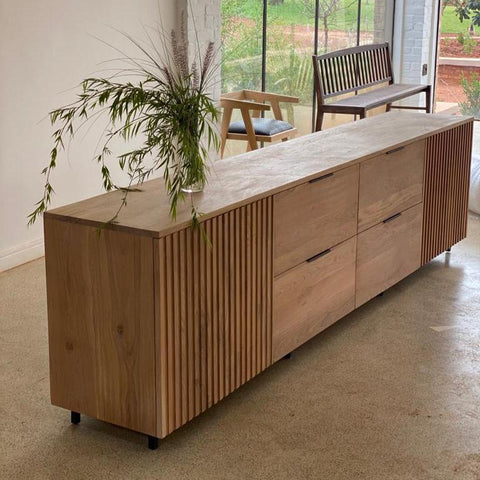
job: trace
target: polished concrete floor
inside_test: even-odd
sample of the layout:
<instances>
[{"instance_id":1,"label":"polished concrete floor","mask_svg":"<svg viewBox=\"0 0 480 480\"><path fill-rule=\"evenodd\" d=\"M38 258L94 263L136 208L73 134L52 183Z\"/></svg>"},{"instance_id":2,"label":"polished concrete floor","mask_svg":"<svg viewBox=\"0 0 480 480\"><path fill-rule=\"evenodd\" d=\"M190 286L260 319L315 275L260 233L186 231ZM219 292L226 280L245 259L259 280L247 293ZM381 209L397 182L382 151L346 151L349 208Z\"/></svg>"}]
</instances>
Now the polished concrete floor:
<instances>
[{"instance_id":1,"label":"polished concrete floor","mask_svg":"<svg viewBox=\"0 0 480 480\"><path fill-rule=\"evenodd\" d=\"M148 451L143 435L86 418L77 426L70 425L68 412L50 405L49 394L46 310L43 259L0 274L0 479L290 479L347 479L389 480L402 479L445 479L480 480L480 217L470 216L468 238L453 248L451 255L441 255L404 281L343 319L296 351L290 360L280 361L219 404L161 442L158 451Z\"/></svg>"}]
</instances>

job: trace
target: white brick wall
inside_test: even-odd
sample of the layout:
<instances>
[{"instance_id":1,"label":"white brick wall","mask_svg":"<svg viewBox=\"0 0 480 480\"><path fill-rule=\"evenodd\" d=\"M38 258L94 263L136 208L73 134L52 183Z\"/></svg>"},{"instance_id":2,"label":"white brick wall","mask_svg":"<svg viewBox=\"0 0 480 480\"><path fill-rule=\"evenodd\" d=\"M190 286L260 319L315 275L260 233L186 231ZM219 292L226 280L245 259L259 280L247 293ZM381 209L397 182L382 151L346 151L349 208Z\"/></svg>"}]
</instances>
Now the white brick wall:
<instances>
[{"instance_id":1,"label":"white brick wall","mask_svg":"<svg viewBox=\"0 0 480 480\"><path fill-rule=\"evenodd\" d=\"M188 38L189 42L190 55L193 56L199 45L202 53L204 52L206 47L211 40L215 43L217 55L216 58L220 62L221 8L221 0L182 0L178 2L179 6L179 10L183 9L186 13ZM213 90L213 97L218 99L220 95L220 69L218 69L215 78L212 82Z\"/></svg>"},{"instance_id":2,"label":"white brick wall","mask_svg":"<svg viewBox=\"0 0 480 480\"><path fill-rule=\"evenodd\" d=\"M433 75L435 68L436 30L437 0L405 0L397 4L395 23L394 56L394 66L397 82L417 84L421 83L425 84L433 82ZM407 103L413 105L423 104L424 99L415 97ZM422 64L427 64L429 73L422 77Z\"/></svg>"}]
</instances>

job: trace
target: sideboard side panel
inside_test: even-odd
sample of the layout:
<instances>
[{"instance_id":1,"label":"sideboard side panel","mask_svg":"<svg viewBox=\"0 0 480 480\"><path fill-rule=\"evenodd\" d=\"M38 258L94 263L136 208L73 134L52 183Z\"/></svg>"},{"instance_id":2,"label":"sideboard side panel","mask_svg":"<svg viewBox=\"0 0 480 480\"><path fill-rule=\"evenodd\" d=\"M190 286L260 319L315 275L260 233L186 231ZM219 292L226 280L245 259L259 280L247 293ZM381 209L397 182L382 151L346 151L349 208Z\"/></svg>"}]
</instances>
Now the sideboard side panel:
<instances>
[{"instance_id":1,"label":"sideboard side panel","mask_svg":"<svg viewBox=\"0 0 480 480\"><path fill-rule=\"evenodd\" d=\"M186 229L155 241L156 342L157 400L157 411L161 413L157 421L158 436L165 436L205 410L268 367L272 362L271 294L272 290L272 197L264 199L215 217L202 223L208 242L199 230Z\"/></svg>"},{"instance_id":2,"label":"sideboard side panel","mask_svg":"<svg viewBox=\"0 0 480 480\"><path fill-rule=\"evenodd\" d=\"M45 216L46 270L47 278L51 400L53 404L140 432L154 435L156 430L154 340L153 266L153 239L105 229L100 234L96 228L58 220Z\"/></svg>"},{"instance_id":3,"label":"sideboard side panel","mask_svg":"<svg viewBox=\"0 0 480 480\"><path fill-rule=\"evenodd\" d=\"M422 242L422 259L421 264L423 265L467 236L468 197L470 178L470 168L472 147L473 121L427 138L425 154L424 215Z\"/></svg>"}]
</instances>

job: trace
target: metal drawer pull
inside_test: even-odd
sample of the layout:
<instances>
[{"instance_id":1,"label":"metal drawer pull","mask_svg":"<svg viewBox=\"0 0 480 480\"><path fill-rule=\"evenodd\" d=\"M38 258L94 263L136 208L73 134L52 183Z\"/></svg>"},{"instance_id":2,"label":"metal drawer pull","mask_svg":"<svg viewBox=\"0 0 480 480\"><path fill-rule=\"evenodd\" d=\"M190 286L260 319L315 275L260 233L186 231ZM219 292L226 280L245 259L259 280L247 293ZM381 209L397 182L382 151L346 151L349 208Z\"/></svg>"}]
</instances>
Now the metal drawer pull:
<instances>
[{"instance_id":1,"label":"metal drawer pull","mask_svg":"<svg viewBox=\"0 0 480 480\"><path fill-rule=\"evenodd\" d=\"M315 255L308 259L307 260L308 263L312 262L318 259L319 258L324 256L331 252L331 249L328 249L320 253Z\"/></svg>"},{"instance_id":2,"label":"metal drawer pull","mask_svg":"<svg viewBox=\"0 0 480 480\"><path fill-rule=\"evenodd\" d=\"M403 150L405 147L406 146L402 146L397 148L396 148L386 152L387 155L392 154L399 151Z\"/></svg>"},{"instance_id":3,"label":"metal drawer pull","mask_svg":"<svg viewBox=\"0 0 480 480\"><path fill-rule=\"evenodd\" d=\"M333 172L311 180L309 180L309 183L314 183L330 177L334 175L334 173Z\"/></svg>"},{"instance_id":4,"label":"metal drawer pull","mask_svg":"<svg viewBox=\"0 0 480 480\"><path fill-rule=\"evenodd\" d=\"M399 217L400 215L401 217L401 213L398 213L394 215L384 220L383 219L383 223L387 223Z\"/></svg>"}]
</instances>

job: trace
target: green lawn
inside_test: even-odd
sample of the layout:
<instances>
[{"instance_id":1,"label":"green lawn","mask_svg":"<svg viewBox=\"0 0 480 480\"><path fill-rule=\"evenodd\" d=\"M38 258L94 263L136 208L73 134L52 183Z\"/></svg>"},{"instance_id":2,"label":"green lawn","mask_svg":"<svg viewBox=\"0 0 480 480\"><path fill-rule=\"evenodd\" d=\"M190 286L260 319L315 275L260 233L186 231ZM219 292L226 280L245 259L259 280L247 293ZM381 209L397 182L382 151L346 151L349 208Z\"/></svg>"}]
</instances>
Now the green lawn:
<instances>
[{"instance_id":1,"label":"green lawn","mask_svg":"<svg viewBox=\"0 0 480 480\"><path fill-rule=\"evenodd\" d=\"M288 25L292 24L303 25L314 25L314 2L302 0L285 0L277 5L268 5L268 21ZM262 17L263 5L263 0L222 0L222 13L224 18L239 17L260 21ZM329 29L349 30L356 26L358 4L357 0L341 0L338 10L328 17ZM444 11L441 24L441 33L454 33L465 32L469 27L469 21L460 22L453 6L447 6ZM361 30L369 30L373 29L374 5L374 0L362 0ZM328 5L329 1L321 1L320 5Z\"/></svg>"},{"instance_id":2,"label":"green lawn","mask_svg":"<svg viewBox=\"0 0 480 480\"><path fill-rule=\"evenodd\" d=\"M267 9L268 17L268 22L272 23L289 25L293 24L300 25L314 25L314 2L301 0L284 0L284 2L276 5L268 5ZM250 19L261 20L263 9L263 2L260 0L223 0L222 5L222 13L224 18L239 17ZM338 9L331 14L328 18L328 24L330 29L349 30L356 29L358 6L357 0L341 0ZM374 0L363 0L362 4L361 21L361 30L373 30ZM328 5L328 2L320 2L320 18L322 15L322 5Z\"/></svg>"},{"instance_id":3,"label":"green lawn","mask_svg":"<svg viewBox=\"0 0 480 480\"><path fill-rule=\"evenodd\" d=\"M457 34L461 32L466 32L470 26L470 22L467 20L462 23L455 14L455 10L453 6L447 6L444 11L441 21L441 33L453 33Z\"/></svg>"}]
</instances>

